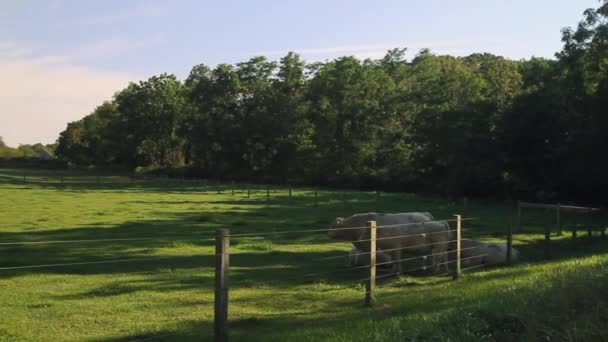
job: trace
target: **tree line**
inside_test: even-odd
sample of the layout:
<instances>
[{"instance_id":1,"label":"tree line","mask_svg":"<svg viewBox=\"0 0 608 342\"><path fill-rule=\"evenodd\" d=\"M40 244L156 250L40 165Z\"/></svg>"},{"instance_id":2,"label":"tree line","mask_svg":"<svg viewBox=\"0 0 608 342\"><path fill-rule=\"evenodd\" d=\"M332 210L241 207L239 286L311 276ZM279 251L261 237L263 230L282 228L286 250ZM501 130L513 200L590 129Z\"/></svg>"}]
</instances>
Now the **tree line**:
<instances>
[{"instance_id":1,"label":"tree line","mask_svg":"<svg viewBox=\"0 0 608 342\"><path fill-rule=\"evenodd\" d=\"M450 195L482 196L499 194L534 197L539 200L555 200L560 198L601 199L598 194L608 189L608 183L603 174L608 162L602 155L608 148L608 3L604 1L598 9L588 9L578 27L562 29L563 48L554 59L534 58L516 61L486 53L460 57L437 55L425 49L408 61L405 49L394 49L378 60L362 60L349 56L323 62L307 63L292 51L277 62L259 56L235 65L223 64L210 68L202 64L193 67L185 82L173 75L164 74L131 84L81 120L69 124L59 137L56 155L75 164L141 166L158 169L182 167L190 174L224 180L251 180L413 191L427 191Z\"/></svg>"}]
</instances>

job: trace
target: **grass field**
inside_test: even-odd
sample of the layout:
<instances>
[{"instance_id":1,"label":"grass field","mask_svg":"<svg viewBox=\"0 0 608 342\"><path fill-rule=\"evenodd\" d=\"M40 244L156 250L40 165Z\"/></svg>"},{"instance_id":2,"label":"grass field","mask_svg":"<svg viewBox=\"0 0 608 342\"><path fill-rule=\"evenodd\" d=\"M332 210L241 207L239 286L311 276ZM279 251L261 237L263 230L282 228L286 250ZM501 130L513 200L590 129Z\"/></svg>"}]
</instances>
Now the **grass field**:
<instances>
[{"instance_id":1,"label":"grass field","mask_svg":"<svg viewBox=\"0 0 608 342\"><path fill-rule=\"evenodd\" d=\"M0 270L0 341L203 341L212 339L214 262L213 235L217 228L230 228L231 234L327 228L335 217L370 211L391 212L428 211L441 220L459 214L480 219L466 222L464 236L504 242L512 209L501 203L470 201L465 209L462 202L400 193L384 193L378 198L371 192L294 189L291 200L286 189L273 187L267 202L265 186L238 184L234 196L230 185L191 180L134 180L121 175L88 175L75 172L0 169L0 268L127 259L145 259L130 262L7 270ZM525 232L514 236L514 246L521 251L522 264L470 272L457 282L448 277L389 277L378 282L377 305L371 309L363 307L365 271L339 272L347 266L347 258L326 260L319 259L347 254L350 245L331 243L324 232L236 238L231 239L230 298L230 336L233 341L389 341L418 340L608 340L608 301L606 290L608 283L608 240L580 238L574 243L568 234L553 237L551 261L543 260L542 225L555 215L531 210L525 213ZM7 245L3 242L154 238L150 240ZM568 227L581 218L566 215L563 226ZM250 199L242 189L253 189ZM319 190L316 205L314 191Z\"/></svg>"}]
</instances>

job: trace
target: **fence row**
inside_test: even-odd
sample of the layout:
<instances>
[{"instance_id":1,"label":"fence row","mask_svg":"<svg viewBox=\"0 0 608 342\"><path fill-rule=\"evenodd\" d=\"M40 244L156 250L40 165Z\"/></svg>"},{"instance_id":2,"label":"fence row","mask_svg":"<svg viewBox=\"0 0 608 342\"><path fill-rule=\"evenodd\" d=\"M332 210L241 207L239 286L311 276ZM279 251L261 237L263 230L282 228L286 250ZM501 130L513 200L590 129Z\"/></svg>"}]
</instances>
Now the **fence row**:
<instances>
[{"instance_id":1,"label":"fence row","mask_svg":"<svg viewBox=\"0 0 608 342\"><path fill-rule=\"evenodd\" d=\"M366 269L367 277L359 281L365 282L364 302L366 306L373 306L376 301L376 280L400 274L404 272L412 272L427 268L426 264L423 266L381 275L377 275L377 266L396 264L417 259L425 260L429 257L434 258L432 265L436 270L438 266L446 266L446 273L439 275L451 274L454 280L460 278L462 271L482 267L483 263L463 268L462 261L481 258L487 255L482 253L463 258L461 252L465 250L472 250L479 247L462 248L463 219L461 215L455 215L455 220L447 220L455 222L455 228L445 231L449 237L451 232L455 232L455 238L440 242L426 243L413 246L403 246L398 248L379 250L378 242L393 239L397 239L434 234L439 232L408 234L386 237L379 237L378 232L382 229L412 225L421 226L422 222L398 225L392 225L378 226L376 221L368 221L366 227L356 227L336 228L337 230L364 229L368 231L369 238L352 241L341 241L341 243L367 243L367 250L361 254L369 255L369 265L346 268L344 271L352 271L358 269ZM222 342L227 341L228 336L229 286L230 246L231 238L236 238L255 235L253 234L230 234L229 228L216 231L215 273L214 331L215 341ZM399 250L412 249L450 243L455 243L455 250L428 254L382 262L377 261L378 253ZM456 254L454 260L448 261L436 262L435 258L439 255L450 253ZM313 273L303 276L319 276L323 273ZM446 222L446 220L428 221L423 223L438 222ZM449 271L449 264L454 264L453 270ZM322 260L325 260L338 257L329 257Z\"/></svg>"},{"instance_id":2,"label":"fence row","mask_svg":"<svg viewBox=\"0 0 608 342\"><path fill-rule=\"evenodd\" d=\"M563 235L564 223L563 218L564 214L573 214L577 216L576 222L570 222L569 226L572 236L573 241L577 239L579 230L587 231L587 237L591 238L594 231L599 231L602 240L606 238L606 226L593 219L592 215L601 215L604 213L601 208L556 204L533 203L518 201L516 206L517 214L517 233L522 233L525 231L524 227L525 223L523 217L523 209L540 209L544 210L545 218L542 223L544 236L544 255L545 259L552 259L551 244L552 244L551 233L553 231L558 235ZM509 241L513 233L509 230Z\"/></svg>"}]
</instances>

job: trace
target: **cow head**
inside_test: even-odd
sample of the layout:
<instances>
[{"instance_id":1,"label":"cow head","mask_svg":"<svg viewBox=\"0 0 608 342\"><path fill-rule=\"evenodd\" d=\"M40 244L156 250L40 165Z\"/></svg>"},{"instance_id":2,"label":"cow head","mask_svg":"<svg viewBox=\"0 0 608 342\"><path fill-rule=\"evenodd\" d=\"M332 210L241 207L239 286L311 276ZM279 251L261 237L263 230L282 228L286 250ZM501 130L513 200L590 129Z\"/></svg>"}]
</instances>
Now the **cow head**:
<instances>
[{"instance_id":1,"label":"cow head","mask_svg":"<svg viewBox=\"0 0 608 342\"><path fill-rule=\"evenodd\" d=\"M339 228L344 228L344 218L340 217L338 217L335 221L330 227L330 230L328 231L328 235L331 239L342 240L347 240L349 239L347 235L348 230L342 230Z\"/></svg>"}]
</instances>

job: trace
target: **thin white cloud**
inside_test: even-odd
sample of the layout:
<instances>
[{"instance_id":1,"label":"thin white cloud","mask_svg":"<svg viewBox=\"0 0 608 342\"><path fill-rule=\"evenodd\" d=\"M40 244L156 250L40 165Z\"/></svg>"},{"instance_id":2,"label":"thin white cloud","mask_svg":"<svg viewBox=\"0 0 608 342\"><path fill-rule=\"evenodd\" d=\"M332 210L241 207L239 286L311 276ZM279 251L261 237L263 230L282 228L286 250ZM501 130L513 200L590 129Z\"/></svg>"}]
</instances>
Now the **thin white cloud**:
<instances>
[{"instance_id":1,"label":"thin white cloud","mask_svg":"<svg viewBox=\"0 0 608 342\"><path fill-rule=\"evenodd\" d=\"M351 55L361 59L378 59L383 57L389 49L406 47L408 50L408 57L412 57L420 50L424 48L429 48L434 52L440 54L451 54L460 55L475 52L475 47L480 45L491 46L496 46L502 43L495 39L490 40L486 39L463 39L461 40L452 40L428 42L408 42L373 44L349 45L329 47L273 50L244 54L248 56L255 56L260 55L272 57L285 56L289 51L293 51L302 55L305 59L312 60L321 60L340 56Z\"/></svg>"},{"instance_id":2,"label":"thin white cloud","mask_svg":"<svg viewBox=\"0 0 608 342\"><path fill-rule=\"evenodd\" d=\"M0 134L8 145L15 146L21 143L33 143L37 142L50 143L55 141L68 122L77 120L88 114L97 106L112 97L115 92L125 87L129 82L140 79L134 75L123 73L105 72L74 64L64 56L50 56L17 58L15 52L20 48L13 44L7 48L8 43L4 43L6 54L0 57L0 73L2 80L0 87Z\"/></svg>"},{"instance_id":3,"label":"thin white cloud","mask_svg":"<svg viewBox=\"0 0 608 342\"><path fill-rule=\"evenodd\" d=\"M81 46L73 50L66 53L68 57L75 60L114 56L118 56L127 52L164 43L166 41L162 35L157 35L149 38L133 39L122 37L113 37L108 39L104 39L87 45Z\"/></svg>"},{"instance_id":4,"label":"thin white cloud","mask_svg":"<svg viewBox=\"0 0 608 342\"><path fill-rule=\"evenodd\" d=\"M28 56L32 54L32 49L17 46L14 42L0 42L0 59L16 58Z\"/></svg>"}]
</instances>

